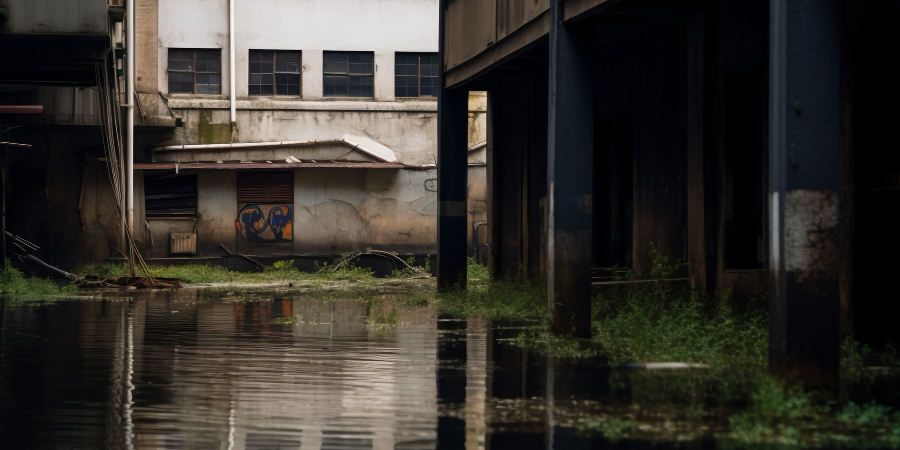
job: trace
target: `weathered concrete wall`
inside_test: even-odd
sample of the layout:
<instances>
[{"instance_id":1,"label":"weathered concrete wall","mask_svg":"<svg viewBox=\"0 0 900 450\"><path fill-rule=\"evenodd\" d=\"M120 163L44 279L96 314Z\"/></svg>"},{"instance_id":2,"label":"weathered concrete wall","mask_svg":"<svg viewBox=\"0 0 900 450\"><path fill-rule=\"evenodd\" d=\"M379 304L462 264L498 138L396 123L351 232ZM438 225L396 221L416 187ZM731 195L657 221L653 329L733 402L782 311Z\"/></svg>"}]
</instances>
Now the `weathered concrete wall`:
<instances>
[{"instance_id":1,"label":"weathered concrete wall","mask_svg":"<svg viewBox=\"0 0 900 450\"><path fill-rule=\"evenodd\" d=\"M304 98L322 98L322 51L371 51L375 53L375 99L393 99L394 73L394 52L437 52L438 0L390 0L377 2L361 0L322 0L298 2L283 0L238 0L235 4L236 87L238 97L247 97L248 60L250 49L279 50L300 50L302 60L302 89ZM178 0L159 0L159 90L168 93L166 70L169 48L222 48L222 95L228 95L228 0L213 0L198 2L186 2Z\"/></svg>"},{"instance_id":2,"label":"weathered concrete wall","mask_svg":"<svg viewBox=\"0 0 900 450\"><path fill-rule=\"evenodd\" d=\"M70 0L62 2L51 0L5 0L2 4L8 7L9 17L5 26L5 31L11 33L50 34L107 34L107 0L84 0L76 1Z\"/></svg>"},{"instance_id":3,"label":"weathered concrete wall","mask_svg":"<svg viewBox=\"0 0 900 450\"><path fill-rule=\"evenodd\" d=\"M487 93L482 91L472 91L469 96L469 137L467 205L468 216L467 239L469 248L468 254L480 261L486 261L488 248L480 245L487 243L490 235L488 226L486 226L487 218L487 185L486 174L487 148L486 144L487 136Z\"/></svg>"},{"instance_id":4,"label":"weathered concrete wall","mask_svg":"<svg viewBox=\"0 0 900 450\"><path fill-rule=\"evenodd\" d=\"M119 218L105 163L97 160L103 153L98 129L82 129L38 128L19 133L15 138L18 142L30 143L33 147L26 152L13 152L8 173L12 189L8 202L7 229L41 247L35 254L49 263L70 271L80 264L98 262L116 253L112 246L118 246Z\"/></svg>"},{"instance_id":5,"label":"weathered concrete wall","mask_svg":"<svg viewBox=\"0 0 900 450\"><path fill-rule=\"evenodd\" d=\"M157 145L204 144L238 142L265 142L289 140L321 140L334 139L346 135L366 136L393 150L399 162L409 165L434 164L437 134L436 121L436 105L432 102L414 102L424 104L423 112L403 110L395 112L387 111L321 110L295 109L285 110L273 109L238 110L237 133L232 136L228 111L224 109L181 109L183 104L173 101L174 112L184 119L184 128L177 128L170 138L158 142ZM270 158L261 152L253 159L264 160Z\"/></svg>"},{"instance_id":6,"label":"weathered concrete wall","mask_svg":"<svg viewBox=\"0 0 900 450\"><path fill-rule=\"evenodd\" d=\"M295 204L294 247L296 253L329 253L364 250L368 247L405 253L434 253L436 229L436 193L425 188L434 176L430 171L412 170L373 170L323 169L295 172Z\"/></svg>"},{"instance_id":7,"label":"weathered concrete wall","mask_svg":"<svg viewBox=\"0 0 900 450\"><path fill-rule=\"evenodd\" d=\"M288 242L251 243L238 232L235 224L241 205L236 200L236 170L206 170L194 171L198 176L198 214L196 218L147 218L152 236L152 246L148 241L144 256L156 258L169 257L168 234L198 232L198 256L222 256L220 243L246 253L260 255L282 255L315 253L334 254L371 248L415 254L431 254L435 253L436 193L427 187L433 185L434 171L385 169L310 169L295 171L292 234Z\"/></svg>"}]
</instances>

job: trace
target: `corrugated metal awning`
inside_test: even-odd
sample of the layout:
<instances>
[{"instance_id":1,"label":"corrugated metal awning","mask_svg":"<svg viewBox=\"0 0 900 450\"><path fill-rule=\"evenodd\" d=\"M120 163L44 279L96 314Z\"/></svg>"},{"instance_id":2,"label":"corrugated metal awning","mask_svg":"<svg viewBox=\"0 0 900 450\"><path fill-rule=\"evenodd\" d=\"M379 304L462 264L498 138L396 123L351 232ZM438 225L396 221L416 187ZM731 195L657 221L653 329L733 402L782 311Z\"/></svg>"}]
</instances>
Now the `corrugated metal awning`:
<instances>
[{"instance_id":1,"label":"corrugated metal awning","mask_svg":"<svg viewBox=\"0 0 900 450\"><path fill-rule=\"evenodd\" d=\"M186 163L164 162L134 163L134 168L143 170L166 169L177 169L181 170L196 169L211 169L234 170L257 169L269 170L276 169L299 169L330 168L353 169L403 169L408 167L404 164L387 162L346 162L336 161L334 162L303 162L297 163L275 162L271 163L263 162L194 162Z\"/></svg>"}]
</instances>

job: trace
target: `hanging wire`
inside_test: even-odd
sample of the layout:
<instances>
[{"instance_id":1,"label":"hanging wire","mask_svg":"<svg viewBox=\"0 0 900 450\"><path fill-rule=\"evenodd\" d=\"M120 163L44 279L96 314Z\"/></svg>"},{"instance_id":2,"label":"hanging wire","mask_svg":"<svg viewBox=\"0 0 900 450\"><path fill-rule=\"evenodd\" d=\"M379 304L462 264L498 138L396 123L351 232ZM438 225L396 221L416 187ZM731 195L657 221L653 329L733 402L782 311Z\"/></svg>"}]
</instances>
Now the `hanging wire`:
<instances>
[{"instance_id":1,"label":"hanging wire","mask_svg":"<svg viewBox=\"0 0 900 450\"><path fill-rule=\"evenodd\" d=\"M118 99L119 91L118 77L110 70L109 63L105 59L94 66L102 105L100 109L104 140L104 148L107 160L107 169L113 191L120 214L125 203L123 166L124 152L121 129L122 129L121 111ZM140 269L146 276L150 276L150 270L140 253L130 229L125 227L125 240L128 247L123 253L128 262L131 275L136 275L136 269ZM114 81L111 85L109 81L111 77ZM115 93L115 97L111 96L110 93Z\"/></svg>"}]
</instances>

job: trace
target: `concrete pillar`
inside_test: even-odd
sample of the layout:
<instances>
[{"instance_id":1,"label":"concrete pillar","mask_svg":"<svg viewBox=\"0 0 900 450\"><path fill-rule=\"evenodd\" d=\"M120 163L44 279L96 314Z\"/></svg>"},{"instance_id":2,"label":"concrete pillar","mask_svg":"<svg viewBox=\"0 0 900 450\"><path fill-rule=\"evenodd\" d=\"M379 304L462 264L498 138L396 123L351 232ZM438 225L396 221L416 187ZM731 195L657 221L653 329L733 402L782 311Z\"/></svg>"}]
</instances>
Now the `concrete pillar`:
<instances>
[{"instance_id":1,"label":"concrete pillar","mask_svg":"<svg viewBox=\"0 0 900 450\"><path fill-rule=\"evenodd\" d=\"M437 281L439 290L445 290L466 287L467 224L467 189L468 91L461 89L449 89L444 85L443 68L440 82L442 87L438 95L438 199L437 250ZM446 0L442 0L440 10L440 60L444 66L444 20Z\"/></svg>"},{"instance_id":2,"label":"concrete pillar","mask_svg":"<svg viewBox=\"0 0 900 450\"><path fill-rule=\"evenodd\" d=\"M839 292L840 252L840 205L839 188L841 131L840 100L840 50L841 28L840 0L772 0L770 39L770 231L771 235L770 264L770 370L787 381L802 381L805 386L816 388L837 388L839 373L840 296Z\"/></svg>"},{"instance_id":3,"label":"concrete pillar","mask_svg":"<svg viewBox=\"0 0 900 450\"><path fill-rule=\"evenodd\" d=\"M590 337L592 213L593 143L593 108L586 43L571 26L562 23L562 2L552 1L551 7L549 82L548 175L548 222L547 226L548 264L548 305L553 316L553 329L562 334L574 331L577 336Z\"/></svg>"}]
</instances>

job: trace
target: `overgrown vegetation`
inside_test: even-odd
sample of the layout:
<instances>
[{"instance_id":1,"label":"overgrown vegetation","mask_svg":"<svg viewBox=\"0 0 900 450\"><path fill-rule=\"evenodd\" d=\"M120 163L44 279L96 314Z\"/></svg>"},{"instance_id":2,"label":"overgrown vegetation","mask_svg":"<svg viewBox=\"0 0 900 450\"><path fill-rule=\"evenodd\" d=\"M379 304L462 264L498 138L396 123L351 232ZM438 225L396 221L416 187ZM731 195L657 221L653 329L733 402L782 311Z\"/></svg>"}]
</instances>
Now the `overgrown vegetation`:
<instances>
[{"instance_id":1,"label":"overgrown vegetation","mask_svg":"<svg viewBox=\"0 0 900 450\"><path fill-rule=\"evenodd\" d=\"M605 287L594 294L592 309L593 339L582 340L550 333L545 287L521 275L487 283L484 268L469 262L469 290L438 295L438 311L455 317L526 323L526 329L513 343L530 351L566 358L598 357L610 365L620 367L635 363L658 362L682 362L703 364L708 368L691 370L683 375L651 371L617 371L618 377L627 377L629 386L635 384L638 376L662 402L676 400L674 418L701 420L722 429L717 434L725 446L756 445L760 444L793 447L828 446L872 447L877 446L900 448L900 412L875 402L840 404L823 400L800 386L782 386L767 372L768 318L761 302L743 302L739 309L728 293L719 299L703 296L682 285L668 282L648 282ZM615 439L639 434L648 427L647 418L609 415L584 419L581 430ZM848 340L844 345L842 363L845 373L859 373L872 351L855 341ZM673 261L651 248L649 279L670 279L684 267L684 263ZM627 272L622 279L636 279L634 272Z\"/></svg>"},{"instance_id":2,"label":"overgrown vegetation","mask_svg":"<svg viewBox=\"0 0 900 450\"><path fill-rule=\"evenodd\" d=\"M261 283L277 281L321 280L326 281L365 281L373 278L372 272L368 269L354 266L346 256L330 265L326 263L317 267L317 271L311 273L300 271L293 260L276 261L273 265L257 272L243 272L231 271L224 267L212 264L154 265L149 266L151 277L177 278L191 284L206 283ZM77 272L81 275L94 275L104 278L114 278L129 275L128 266L124 263L106 263L94 265L86 265Z\"/></svg>"},{"instance_id":3,"label":"overgrown vegetation","mask_svg":"<svg viewBox=\"0 0 900 450\"><path fill-rule=\"evenodd\" d=\"M23 300L54 299L58 297L72 293L74 289L68 286L62 289L58 287L55 281L48 279L33 277L27 277L19 270L12 266L11 262L7 259L0 274L0 294L7 295L17 300Z\"/></svg>"}]
</instances>

